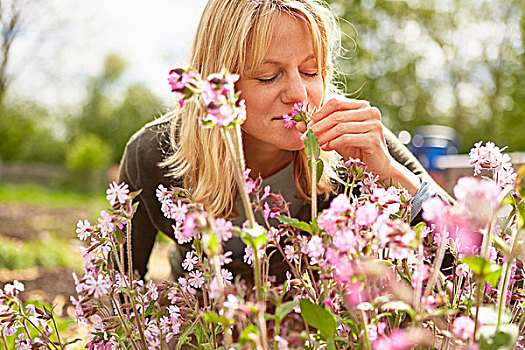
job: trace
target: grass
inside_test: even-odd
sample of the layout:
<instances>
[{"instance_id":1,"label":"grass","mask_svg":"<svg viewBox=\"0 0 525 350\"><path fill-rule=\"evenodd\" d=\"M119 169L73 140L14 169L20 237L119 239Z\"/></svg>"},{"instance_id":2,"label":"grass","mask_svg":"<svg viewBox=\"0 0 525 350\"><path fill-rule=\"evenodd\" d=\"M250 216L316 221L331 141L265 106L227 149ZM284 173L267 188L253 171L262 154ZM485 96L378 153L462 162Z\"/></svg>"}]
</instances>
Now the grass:
<instances>
[{"instance_id":1,"label":"grass","mask_svg":"<svg viewBox=\"0 0 525 350\"><path fill-rule=\"evenodd\" d=\"M89 209L95 216L99 210L108 206L103 189L98 194L88 194L52 189L47 188L33 183L18 184L4 183L0 183L0 203L12 205L33 205L51 208L78 208Z\"/></svg>"},{"instance_id":2,"label":"grass","mask_svg":"<svg viewBox=\"0 0 525 350\"><path fill-rule=\"evenodd\" d=\"M81 271L83 264L82 259L77 248L72 247L71 242L51 236L43 240L39 239L34 239L26 241L22 241L17 239L7 238L0 236L0 268L6 268L12 270L26 269L35 266L47 268L54 268L61 267Z\"/></svg>"}]
</instances>

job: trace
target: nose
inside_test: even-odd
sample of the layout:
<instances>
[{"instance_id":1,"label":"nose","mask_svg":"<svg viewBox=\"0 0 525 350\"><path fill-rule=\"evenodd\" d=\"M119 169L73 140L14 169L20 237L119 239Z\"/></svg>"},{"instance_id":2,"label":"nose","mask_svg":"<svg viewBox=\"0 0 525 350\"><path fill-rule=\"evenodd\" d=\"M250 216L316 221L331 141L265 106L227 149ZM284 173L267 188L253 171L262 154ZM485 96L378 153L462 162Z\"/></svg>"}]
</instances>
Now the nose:
<instances>
[{"instance_id":1,"label":"nose","mask_svg":"<svg viewBox=\"0 0 525 350\"><path fill-rule=\"evenodd\" d=\"M300 73L296 72L297 73L290 74L287 78L286 83L283 89L281 99L284 104L294 104L300 102L306 102L308 94L306 85Z\"/></svg>"}]
</instances>

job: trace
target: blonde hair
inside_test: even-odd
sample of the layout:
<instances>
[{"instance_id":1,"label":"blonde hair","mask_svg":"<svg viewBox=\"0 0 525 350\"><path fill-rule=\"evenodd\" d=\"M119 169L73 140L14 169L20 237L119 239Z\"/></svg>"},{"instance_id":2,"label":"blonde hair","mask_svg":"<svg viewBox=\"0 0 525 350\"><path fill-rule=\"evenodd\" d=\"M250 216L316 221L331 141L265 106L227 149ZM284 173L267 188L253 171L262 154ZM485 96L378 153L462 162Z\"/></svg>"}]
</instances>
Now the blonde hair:
<instances>
[{"instance_id":1,"label":"blonde hair","mask_svg":"<svg viewBox=\"0 0 525 350\"><path fill-rule=\"evenodd\" d=\"M333 59L340 47L339 30L333 12L316 0L209 0L202 15L192 47L190 66L205 77L224 68L231 72L239 74L253 71L262 62L269 47L275 14L284 13L301 18L307 23L313 38L313 47L323 79L325 99L336 90L332 82L334 72ZM172 111L172 121L171 140L174 151L161 165L170 167L169 175L183 179L183 186L191 192L193 201L201 203L208 212L215 216L231 217L237 194L237 189L232 168L223 166L229 162L219 128L206 128L199 125L198 116L202 112L196 103L187 103L182 111L176 110ZM293 160L295 183L299 194L305 201L309 200L311 180L304 149L294 152ZM333 167L339 158L334 152L322 152L321 158L325 161L325 170L318 186L319 193L327 196L333 192L333 184L330 179L336 176ZM252 50L253 59L249 68L246 64L248 49Z\"/></svg>"}]
</instances>

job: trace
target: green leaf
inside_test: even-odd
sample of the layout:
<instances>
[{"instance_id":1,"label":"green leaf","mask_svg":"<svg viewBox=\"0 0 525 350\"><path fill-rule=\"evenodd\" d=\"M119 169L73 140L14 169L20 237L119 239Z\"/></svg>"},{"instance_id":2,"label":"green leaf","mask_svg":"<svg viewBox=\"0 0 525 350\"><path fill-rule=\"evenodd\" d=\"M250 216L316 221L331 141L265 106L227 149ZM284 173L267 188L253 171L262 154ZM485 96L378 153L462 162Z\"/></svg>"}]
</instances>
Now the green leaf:
<instances>
[{"instance_id":1,"label":"green leaf","mask_svg":"<svg viewBox=\"0 0 525 350\"><path fill-rule=\"evenodd\" d=\"M248 325L243 331L240 336L239 338L241 345L246 345L249 343L255 343L260 334L256 326L252 325Z\"/></svg>"},{"instance_id":2,"label":"green leaf","mask_svg":"<svg viewBox=\"0 0 525 350\"><path fill-rule=\"evenodd\" d=\"M502 267L496 264L492 264L491 263L490 270L484 277L487 282L493 287L496 288L500 277L502 272Z\"/></svg>"},{"instance_id":3,"label":"green leaf","mask_svg":"<svg viewBox=\"0 0 525 350\"><path fill-rule=\"evenodd\" d=\"M296 300L292 301L281 304L280 306L276 308L275 315L279 320L280 321L282 321L287 314L300 303L298 302L300 301Z\"/></svg>"},{"instance_id":4,"label":"green leaf","mask_svg":"<svg viewBox=\"0 0 525 350\"><path fill-rule=\"evenodd\" d=\"M316 162L317 165L316 170L316 182L318 183L320 180L321 179L324 167L324 164L322 160L320 159L319 158ZM310 171L311 172L312 172L312 168L311 161L309 158L308 163L308 167Z\"/></svg>"},{"instance_id":5,"label":"green leaf","mask_svg":"<svg viewBox=\"0 0 525 350\"><path fill-rule=\"evenodd\" d=\"M309 325L319 330L323 336L327 339L334 338L336 331L336 323L334 315L320 306L313 303L307 299L301 299L299 304L301 308L301 314L303 318L307 323Z\"/></svg>"},{"instance_id":6,"label":"green leaf","mask_svg":"<svg viewBox=\"0 0 525 350\"><path fill-rule=\"evenodd\" d=\"M327 345L325 349L330 350L336 350L335 344L333 339L329 339L327 342Z\"/></svg>"},{"instance_id":7,"label":"green leaf","mask_svg":"<svg viewBox=\"0 0 525 350\"><path fill-rule=\"evenodd\" d=\"M310 225L308 223L297 220L299 219L289 217L284 215L280 215L276 217L280 222L284 224L307 232L312 233L312 229Z\"/></svg>"},{"instance_id":8,"label":"green leaf","mask_svg":"<svg viewBox=\"0 0 525 350\"><path fill-rule=\"evenodd\" d=\"M320 148L319 143L316 137L310 128L308 127L306 135L304 142L305 148L305 152L308 158L312 160L312 158L316 160L319 159L320 153Z\"/></svg>"},{"instance_id":9,"label":"green leaf","mask_svg":"<svg viewBox=\"0 0 525 350\"><path fill-rule=\"evenodd\" d=\"M501 268L498 264L494 264L482 257L465 257L461 260L468 265L473 273L474 274L485 279L494 287L495 287L498 280L501 274Z\"/></svg>"},{"instance_id":10,"label":"green leaf","mask_svg":"<svg viewBox=\"0 0 525 350\"><path fill-rule=\"evenodd\" d=\"M497 330L496 326L492 325L485 325L481 327L478 332L479 336L479 345L481 350L512 350L516 344L519 333L519 329L517 325L513 324L504 324Z\"/></svg>"},{"instance_id":11,"label":"green leaf","mask_svg":"<svg viewBox=\"0 0 525 350\"><path fill-rule=\"evenodd\" d=\"M209 312L205 314L204 315L204 319L208 322L216 323L221 324L229 324L229 320L226 317L222 316L219 315L213 312Z\"/></svg>"}]
</instances>

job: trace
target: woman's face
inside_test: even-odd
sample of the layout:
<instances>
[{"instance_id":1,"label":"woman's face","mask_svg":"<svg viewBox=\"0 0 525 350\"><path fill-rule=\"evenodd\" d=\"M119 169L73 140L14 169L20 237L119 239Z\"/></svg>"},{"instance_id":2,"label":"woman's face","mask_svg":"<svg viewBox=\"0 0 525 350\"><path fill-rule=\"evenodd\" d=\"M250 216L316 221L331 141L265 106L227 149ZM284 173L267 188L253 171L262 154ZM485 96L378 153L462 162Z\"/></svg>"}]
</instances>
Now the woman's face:
<instances>
[{"instance_id":1,"label":"woman's face","mask_svg":"<svg viewBox=\"0 0 525 350\"><path fill-rule=\"evenodd\" d=\"M308 104L310 108L320 105L323 93L323 80L321 74L318 70L318 65L312 42L312 37L305 21L301 19L285 14L276 15L275 23L268 52L265 56L262 64L251 75L241 75L236 87L241 93L241 97L245 100L247 111L247 118L243 125L245 148L248 152L258 152L262 151L268 154L277 151L292 151L302 149L301 133L294 127L289 129L283 124L282 115L290 113L295 103ZM248 65L251 59L248 54Z\"/></svg>"}]
</instances>

